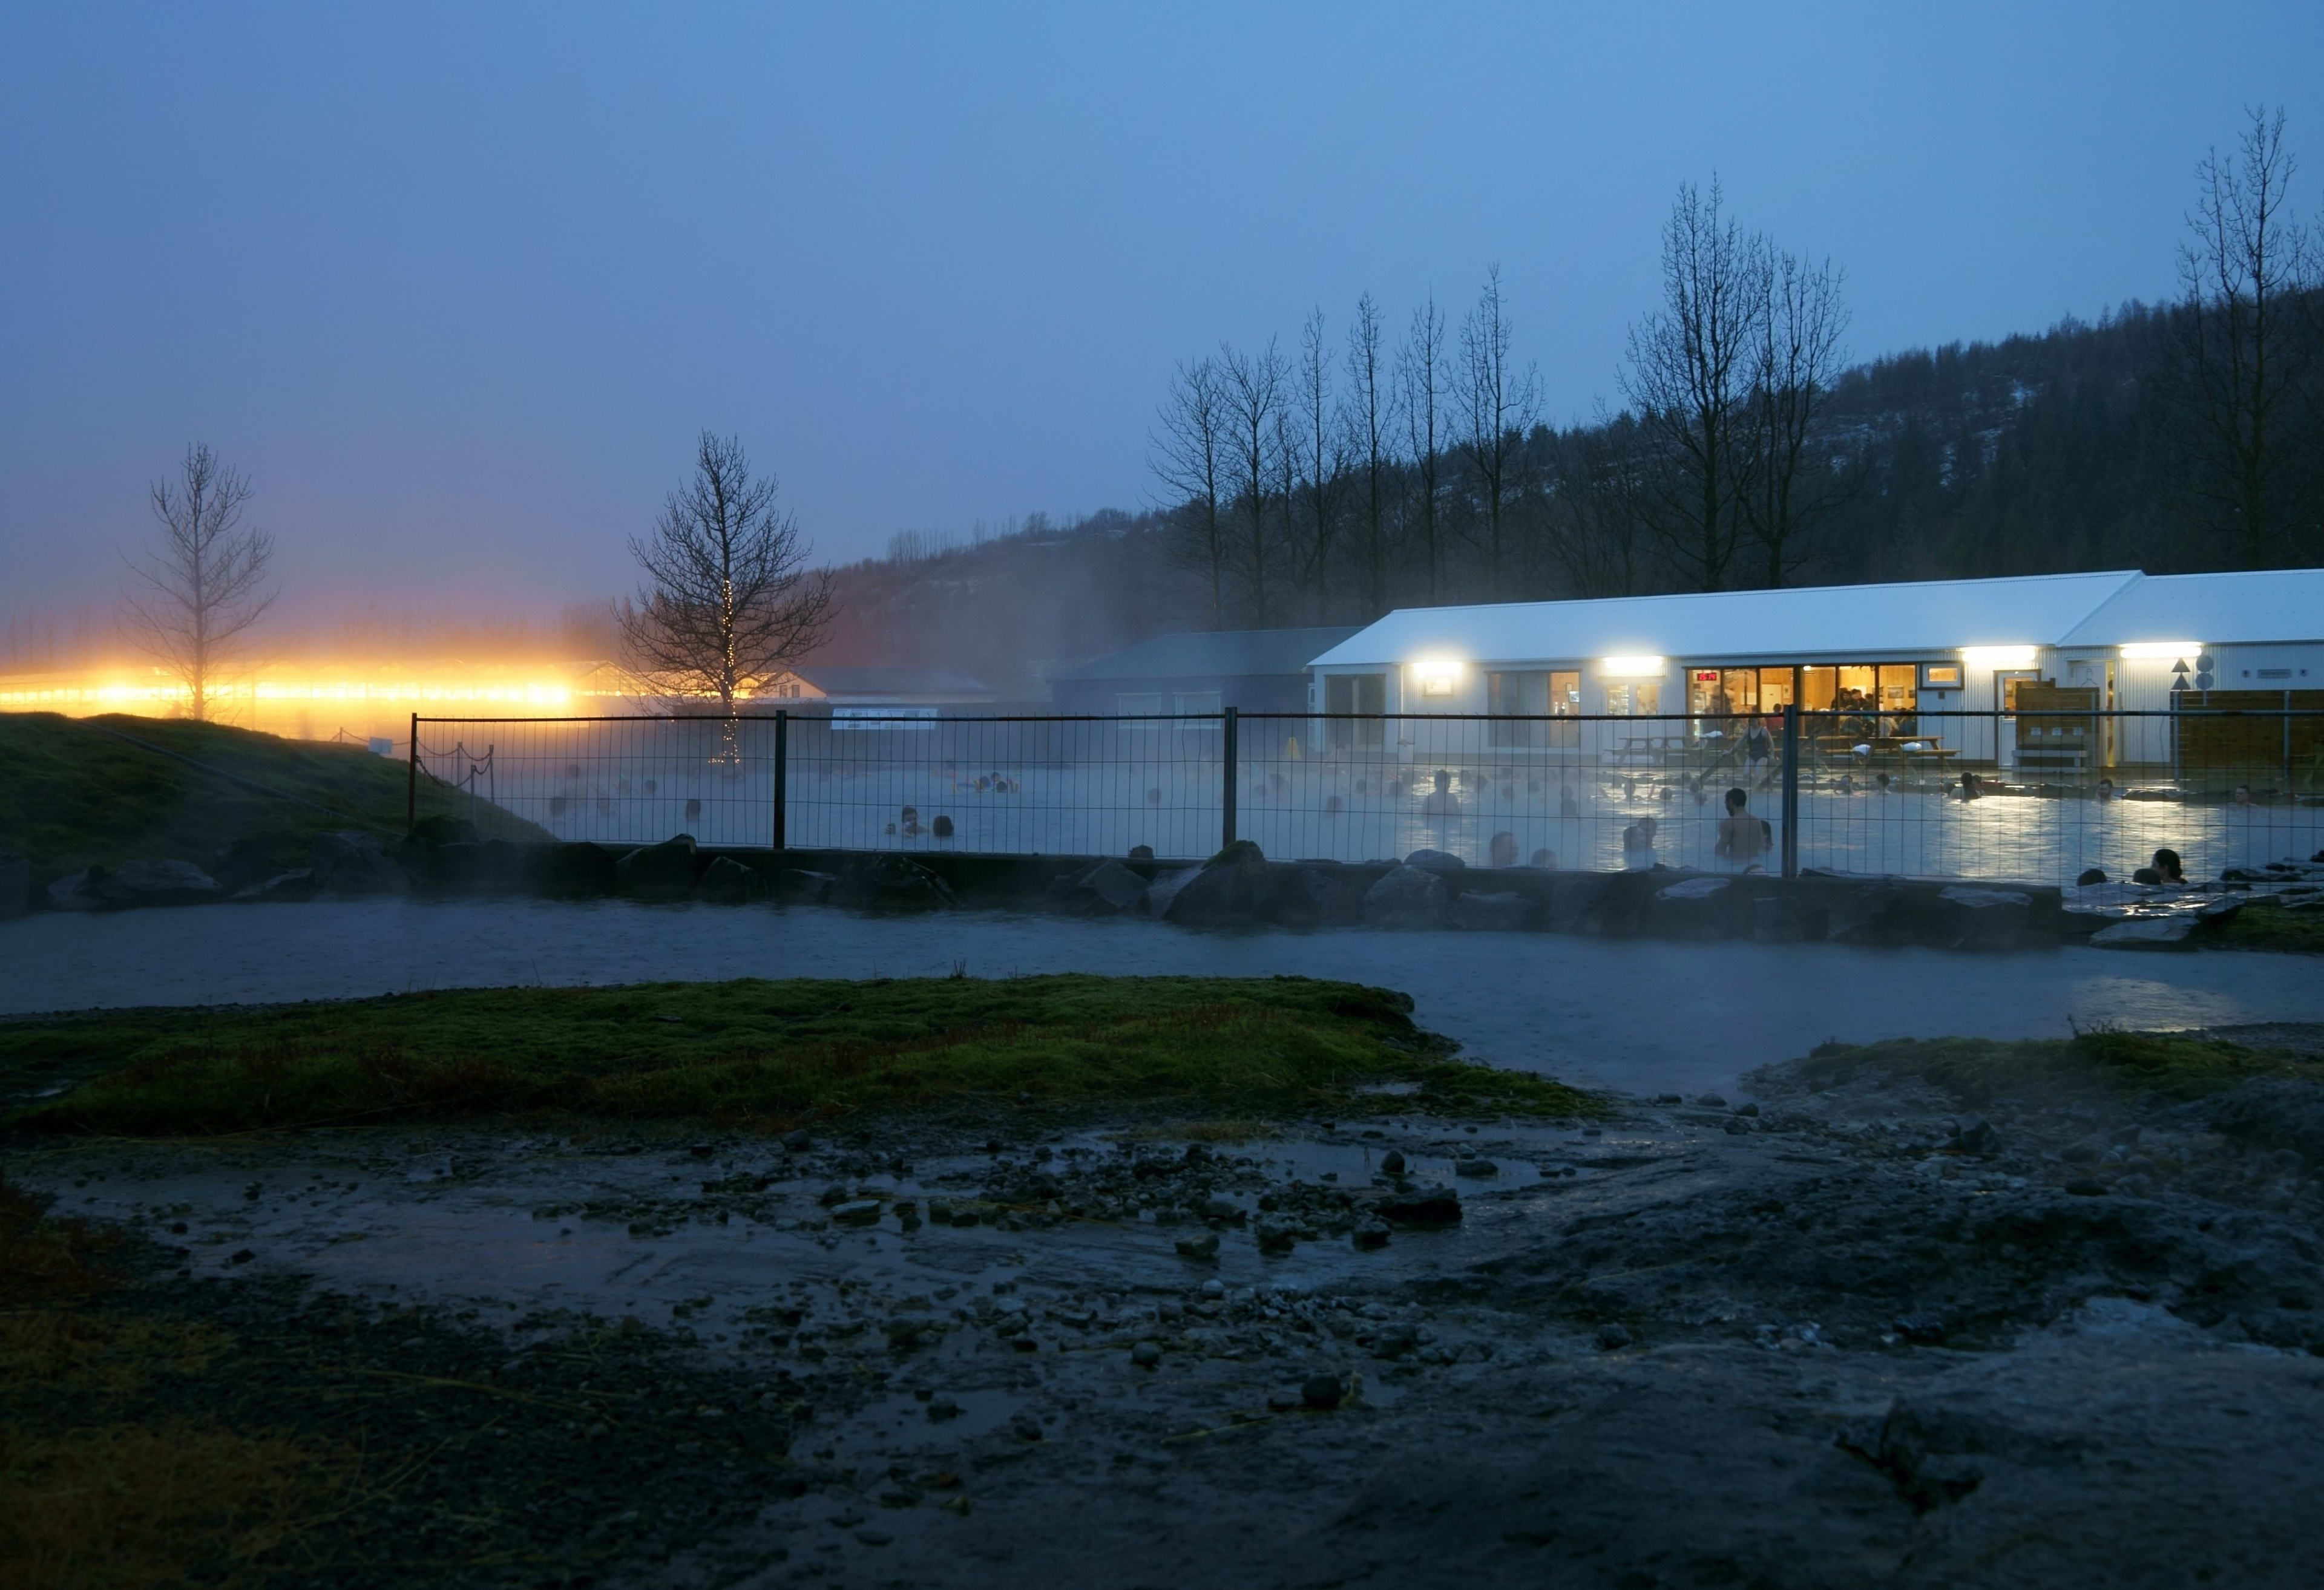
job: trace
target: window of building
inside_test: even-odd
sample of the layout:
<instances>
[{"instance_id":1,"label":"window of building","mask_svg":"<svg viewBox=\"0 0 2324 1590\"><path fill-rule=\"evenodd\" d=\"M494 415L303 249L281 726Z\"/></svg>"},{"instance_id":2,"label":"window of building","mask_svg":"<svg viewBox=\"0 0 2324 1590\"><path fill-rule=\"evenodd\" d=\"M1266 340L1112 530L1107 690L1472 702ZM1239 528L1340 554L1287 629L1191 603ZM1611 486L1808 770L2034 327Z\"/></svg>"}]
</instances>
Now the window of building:
<instances>
[{"instance_id":1,"label":"window of building","mask_svg":"<svg viewBox=\"0 0 2324 1590\"><path fill-rule=\"evenodd\" d=\"M1580 672L1553 670L1548 676L1550 711L1554 717L1575 717L1582 712L1582 676ZM1578 744L1580 725L1576 723L1552 723L1550 745L1569 748Z\"/></svg>"},{"instance_id":2,"label":"window of building","mask_svg":"<svg viewBox=\"0 0 2324 1590\"><path fill-rule=\"evenodd\" d=\"M1381 748L1385 740L1386 677L1385 674L1331 675L1324 680L1324 712L1333 714L1360 714L1357 717L1335 716L1327 723L1327 742L1333 750Z\"/></svg>"},{"instance_id":3,"label":"window of building","mask_svg":"<svg viewBox=\"0 0 2324 1590\"><path fill-rule=\"evenodd\" d=\"M1171 711L1178 719L1176 728L1180 732L1215 733L1222 730L1222 694L1219 691L1173 692Z\"/></svg>"},{"instance_id":4,"label":"window of building","mask_svg":"<svg viewBox=\"0 0 2324 1590\"><path fill-rule=\"evenodd\" d=\"M1547 723L1522 720L1545 718L1551 709L1551 676L1546 672L1488 672L1489 744L1498 749L1536 749L1546 743Z\"/></svg>"},{"instance_id":5,"label":"window of building","mask_svg":"<svg viewBox=\"0 0 2324 1590\"><path fill-rule=\"evenodd\" d=\"M1608 714L1649 716L1659 714L1661 711L1659 682L1609 682L1606 685Z\"/></svg>"}]
</instances>

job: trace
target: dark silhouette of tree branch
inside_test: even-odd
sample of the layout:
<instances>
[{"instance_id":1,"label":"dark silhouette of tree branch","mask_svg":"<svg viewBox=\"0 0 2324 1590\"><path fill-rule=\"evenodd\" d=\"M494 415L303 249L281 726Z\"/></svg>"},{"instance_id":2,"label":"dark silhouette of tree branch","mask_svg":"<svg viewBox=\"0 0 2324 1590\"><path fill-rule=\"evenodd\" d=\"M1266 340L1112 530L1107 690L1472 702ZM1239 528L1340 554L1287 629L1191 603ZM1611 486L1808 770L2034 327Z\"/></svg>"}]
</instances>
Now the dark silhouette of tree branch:
<instances>
[{"instance_id":1,"label":"dark silhouette of tree branch","mask_svg":"<svg viewBox=\"0 0 2324 1590\"><path fill-rule=\"evenodd\" d=\"M191 717L206 721L211 713L215 674L236 648L236 641L271 606L277 593L265 589L274 546L271 535L241 528L242 511L253 494L245 476L220 461L208 445L189 446L175 483L159 481L151 487L152 510L163 528L162 548L152 556L127 559L134 584L123 592L133 628L143 646L187 687Z\"/></svg>"}]
</instances>

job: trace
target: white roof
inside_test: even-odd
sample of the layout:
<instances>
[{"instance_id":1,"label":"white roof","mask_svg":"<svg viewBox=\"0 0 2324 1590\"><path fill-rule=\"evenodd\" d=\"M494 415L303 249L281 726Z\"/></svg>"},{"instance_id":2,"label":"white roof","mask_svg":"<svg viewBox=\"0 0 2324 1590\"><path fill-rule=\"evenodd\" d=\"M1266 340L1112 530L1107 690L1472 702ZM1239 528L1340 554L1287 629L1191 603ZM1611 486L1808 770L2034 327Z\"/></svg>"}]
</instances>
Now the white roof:
<instances>
[{"instance_id":1,"label":"white roof","mask_svg":"<svg viewBox=\"0 0 2324 1590\"><path fill-rule=\"evenodd\" d=\"M1729 660L1792 657L1902 658L1973 646L2052 645L2143 576L2135 571L1397 610L1314 659L1310 666L1392 665L1438 653L1478 662L1561 661L1636 655Z\"/></svg>"},{"instance_id":2,"label":"white roof","mask_svg":"<svg viewBox=\"0 0 2324 1590\"><path fill-rule=\"evenodd\" d=\"M2113 596L2064 637L2060 645L2104 646L2178 640L2213 645L2324 640L2324 569L2311 568L2155 576L2144 576Z\"/></svg>"}]
</instances>

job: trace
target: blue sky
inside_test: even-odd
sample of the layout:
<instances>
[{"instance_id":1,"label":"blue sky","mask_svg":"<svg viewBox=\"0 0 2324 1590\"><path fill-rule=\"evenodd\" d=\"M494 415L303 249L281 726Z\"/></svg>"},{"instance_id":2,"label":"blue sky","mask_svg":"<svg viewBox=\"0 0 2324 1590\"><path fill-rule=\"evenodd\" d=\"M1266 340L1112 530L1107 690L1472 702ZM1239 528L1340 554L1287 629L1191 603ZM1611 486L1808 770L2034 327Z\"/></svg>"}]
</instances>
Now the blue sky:
<instances>
[{"instance_id":1,"label":"blue sky","mask_svg":"<svg viewBox=\"0 0 2324 1590\"><path fill-rule=\"evenodd\" d=\"M2324 180L2324 7L2312 5L1789 6L433 6L14 5L0 23L0 613L108 601L118 549L146 535L144 486L198 437L249 471L296 611L539 611L630 584L624 546L682 474L698 427L740 432L827 557L876 552L891 532L1145 501L1147 429L1174 360L1296 330L1318 302L1340 329L1358 292L1378 294L1395 326L1432 289L1454 318L1496 261L1554 417L1612 401L1625 327L1653 298L1657 228L1677 183L1720 175L1742 219L1848 268L1856 353L2004 334L2165 291L2195 161L2261 101L2289 110L2305 209Z\"/></svg>"}]
</instances>

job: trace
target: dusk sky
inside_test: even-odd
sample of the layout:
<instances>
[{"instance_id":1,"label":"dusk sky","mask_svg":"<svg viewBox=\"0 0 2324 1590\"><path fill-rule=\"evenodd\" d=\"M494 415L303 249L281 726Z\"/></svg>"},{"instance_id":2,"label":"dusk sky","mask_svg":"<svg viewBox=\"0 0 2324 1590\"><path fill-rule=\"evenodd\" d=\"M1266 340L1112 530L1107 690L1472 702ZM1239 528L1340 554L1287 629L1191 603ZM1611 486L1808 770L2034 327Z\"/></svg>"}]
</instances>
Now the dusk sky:
<instances>
[{"instance_id":1,"label":"dusk sky","mask_svg":"<svg viewBox=\"0 0 2324 1590\"><path fill-rule=\"evenodd\" d=\"M1568 7L14 5L0 14L0 613L109 604L123 548L147 537L146 484L199 439L250 473L294 624L364 602L413 614L540 613L633 584L624 546L685 473L697 428L738 432L827 559L877 553L891 533L1149 502L1146 437L1174 362L1219 344L1286 340L1319 302L1339 333L1359 292L1377 293L1395 331L1431 289L1454 321L1496 261L1554 419L1613 403L1626 326L1653 302L1659 225L1679 182L1720 177L1744 223L1847 267L1855 354L1998 335L2166 293L2196 161L2261 102L2287 109L2304 212L2324 184L2324 5L2301 4Z\"/></svg>"}]
</instances>

